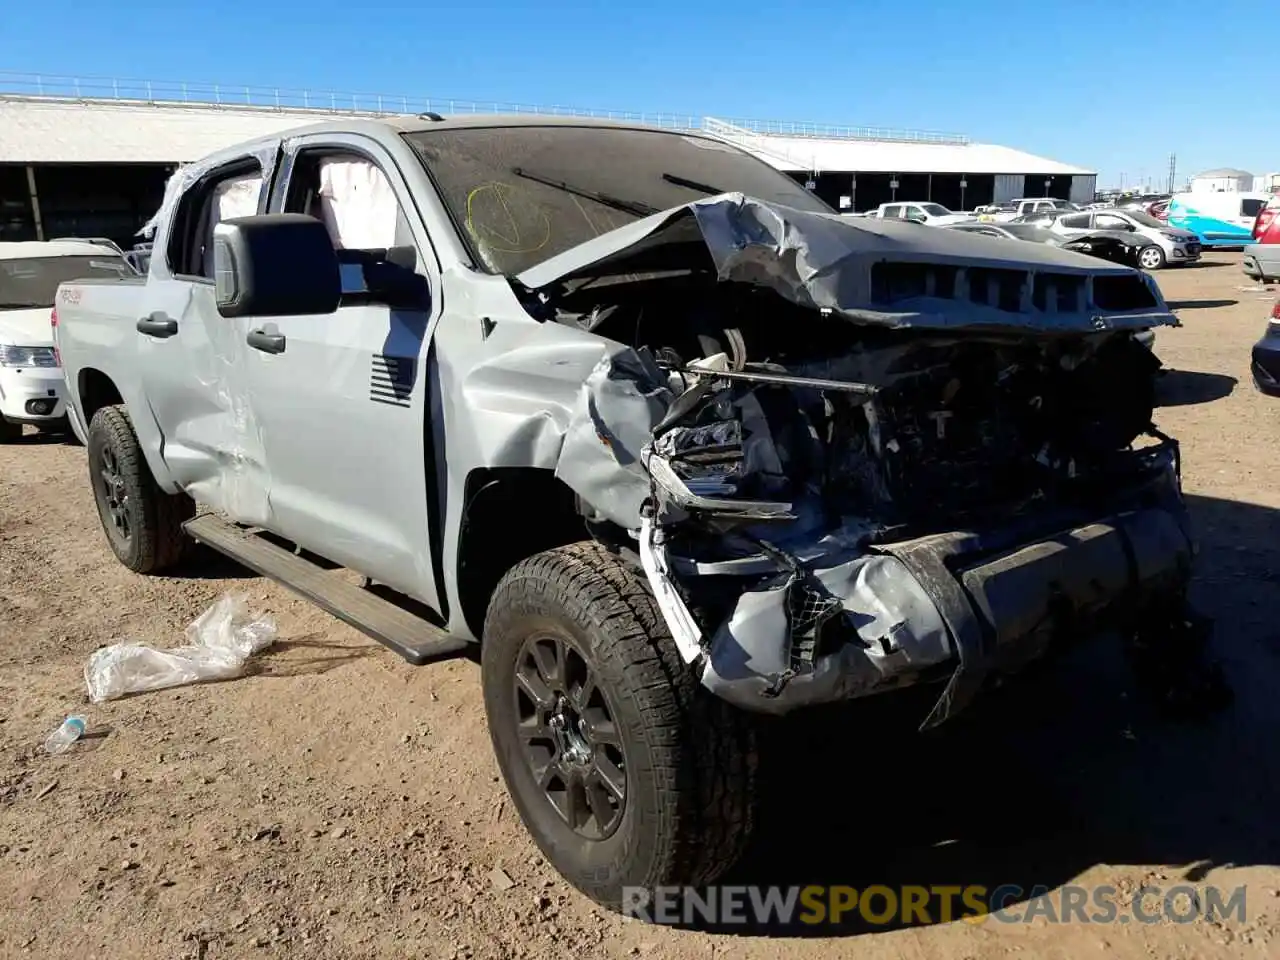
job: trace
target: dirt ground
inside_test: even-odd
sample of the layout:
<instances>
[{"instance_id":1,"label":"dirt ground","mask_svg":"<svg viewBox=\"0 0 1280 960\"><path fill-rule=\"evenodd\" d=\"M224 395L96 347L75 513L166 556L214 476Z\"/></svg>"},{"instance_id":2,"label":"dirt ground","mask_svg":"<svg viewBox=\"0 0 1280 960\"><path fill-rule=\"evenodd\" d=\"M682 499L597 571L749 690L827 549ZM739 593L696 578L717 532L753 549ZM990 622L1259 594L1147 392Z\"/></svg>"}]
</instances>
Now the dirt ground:
<instances>
[{"instance_id":1,"label":"dirt ground","mask_svg":"<svg viewBox=\"0 0 1280 960\"><path fill-rule=\"evenodd\" d=\"M1218 253L1201 266L1157 275L1185 326L1158 333L1157 351L1167 366L1157 424L1183 441L1185 482L1202 540L1195 597L1217 620L1215 648L1237 693L1234 707L1210 722L1181 724L1160 718L1137 693L1113 644L1092 644L982 701L950 726L925 737L913 732L919 717L844 710L771 726L762 760L767 786L760 837L732 880L747 883L1044 885L1114 884L1127 896L1142 883L1247 886L1245 922L938 924L917 926L678 930L607 915L570 889L540 858L505 797L486 733L476 664L466 659L416 669L275 585L222 561L188 578L143 579L127 572L110 557L92 504L82 448L36 437L0 449L0 957L214 958L240 956L351 958L765 957L954 959L1009 955L1052 958L1276 957L1280 952L1280 494L1275 480L1280 401L1259 396L1248 377L1249 352L1276 295L1247 290L1237 253ZM82 667L93 649L120 638L174 646L189 621L231 588L279 621L280 641L245 679L89 705ZM68 713L88 715L91 736L66 756L43 755L41 741Z\"/></svg>"}]
</instances>

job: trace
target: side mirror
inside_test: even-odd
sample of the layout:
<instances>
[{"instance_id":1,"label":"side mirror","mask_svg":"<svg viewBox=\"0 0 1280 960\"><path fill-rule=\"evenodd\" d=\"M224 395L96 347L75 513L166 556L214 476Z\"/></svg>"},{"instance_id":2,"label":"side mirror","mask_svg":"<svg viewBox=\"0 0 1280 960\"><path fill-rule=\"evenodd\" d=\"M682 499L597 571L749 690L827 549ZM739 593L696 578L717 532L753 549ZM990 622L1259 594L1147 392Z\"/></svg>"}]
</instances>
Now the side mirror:
<instances>
[{"instance_id":1,"label":"side mirror","mask_svg":"<svg viewBox=\"0 0 1280 960\"><path fill-rule=\"evenodd\" d=\"M214 226L215 303L221 317L257 316L261 317L334 313L340 304L341 292L339 262L327 229L319 219L299 214L270 214L228 219Z\"/></svg>"},{"instance_id":2,"label":"side mirror","mask_svg":"<svg viewBox=\"0 0 1280 960\"><path fill-rule=\"evenodd\" d=\"M429 308L430 291L427 279L416 272L417 252L411 245L384 249L344 249L337 252L341 274L344 304L366 302L386 305L393 309L420 310Z\"/></svg>"}]
</instances>

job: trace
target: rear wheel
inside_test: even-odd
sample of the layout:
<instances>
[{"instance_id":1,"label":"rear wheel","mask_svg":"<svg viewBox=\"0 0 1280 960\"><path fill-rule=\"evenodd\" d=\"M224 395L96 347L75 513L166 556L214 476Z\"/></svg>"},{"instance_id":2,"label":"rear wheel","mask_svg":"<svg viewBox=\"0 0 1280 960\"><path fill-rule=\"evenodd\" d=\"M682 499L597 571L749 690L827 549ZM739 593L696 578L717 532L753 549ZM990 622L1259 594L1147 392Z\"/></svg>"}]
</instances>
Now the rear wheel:
<instances>
[{"instance_id":1,"label":"rear wheel","mask_svg":"<svg viewBox=\"0 0 1280 960\"><path fill-rule=\"evenodd\" d=\"M1146 270L1155 270L1162 269L1166 263L1166 257L1162 248L1153 244L1142 248L1139 252L1137 257L1139 265Z\"/></svg>"},{"instance_id":2,"label":"rear wheel","mask_svg":"<svg viewBox=\"0 0 1280 960\"><path fill-rule=\"evenodd\" d=\"M487 615L482 652L482 678L489 728L498 763L519 814L547 859L571 884L602 905L618 910L626 887L709 884L742 855L753 824L756 759L752 720L706 692L679 656L647 588L631 570L598 544L584 542L536 555L512 568L496 589Z\"/></svg>"},{"instance_id":3,"label":"rear wheel","mask_svg":"<svg viewBox=\"0 0 1280 960\"><path fill-rule=\"evenodd\" d=\"M101 521L111 549L121 563L134 572L148 574L161 572L179 562L189 541L182 528L182 523L194 515L194 502L182 494L167 494L158 487L145 460L127 413L122 406L110 406L99 409L90 423L87 440L89 472Z\"/></svg>"}]
</instances>

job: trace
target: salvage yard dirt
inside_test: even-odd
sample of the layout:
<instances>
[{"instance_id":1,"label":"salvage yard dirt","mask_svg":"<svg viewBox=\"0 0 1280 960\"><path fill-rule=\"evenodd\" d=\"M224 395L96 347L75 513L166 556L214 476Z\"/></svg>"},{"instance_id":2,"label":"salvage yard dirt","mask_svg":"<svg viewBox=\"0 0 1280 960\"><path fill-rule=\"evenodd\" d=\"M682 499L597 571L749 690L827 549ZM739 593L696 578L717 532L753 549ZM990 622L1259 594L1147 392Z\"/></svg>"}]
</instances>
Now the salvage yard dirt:
<instances>
[{"instance_id":1,"label":"salvage yard dirt","mask_svg":"<svg viewBox=\"0 0 1280 960\"><path fill-rule=\"evenodd\" d=\"M1280 402L1257 394L1248 377L1249 351L1276 294L1246 290L1238 253L1218 253L1201 266L1156 275L1185 326L1158 332L1157 351L1166 364L1157 425L1183 442L1184 478L1202 544L1194 596L1216 620L1215 649L1237 694L1231 710L1205 723L1176 723L1158 716L1134 690L1114 644L1095 642L987 697L948 727L924 737L913 732L919 714L870 704L770 726L762 760L767 789L758 841L728 882L772 884L1044 886L1112 884L1122 905L1142 885L1246 886L1246 920L1136 923L1121 905L1117 922L942 923L873 927L854 910L840 926L670 930L606 914L572 891L538 856L499 781L485 726L476 665L468 659L415 668L280 588L215 557L183 578L146 579L130 574L109 555L91 500L82 448L35 436L0 450L0 958L203 958L266 956L354 958L903 957L942 960L1010 955L1051 958L1276 957L1280 949L1280 490L1276 482ZM240 590L280 624L280 640L244 679L89 705L82 669L93 649L120 638L176 646L187 623L226 590ZM88 738L63 757L42 754L42 738L72 712L89 716Z\"/></svg>"}]
</instances>

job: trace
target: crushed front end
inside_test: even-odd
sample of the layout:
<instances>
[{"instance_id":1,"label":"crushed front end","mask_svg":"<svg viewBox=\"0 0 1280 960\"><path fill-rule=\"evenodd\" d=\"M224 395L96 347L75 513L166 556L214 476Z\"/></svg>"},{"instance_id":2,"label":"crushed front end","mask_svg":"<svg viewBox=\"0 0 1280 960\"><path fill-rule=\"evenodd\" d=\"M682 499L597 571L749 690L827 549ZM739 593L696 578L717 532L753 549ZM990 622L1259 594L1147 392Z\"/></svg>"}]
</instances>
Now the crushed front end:
<instances>
[{"instance_id":1,"label":"crushed front end","mask_svg":"<svg viewBox=\"0 0 1280 960\"><path fill-rule=\"evenodd\" d=\"M626 531L682 655L710 691L750 711L779 713L936 679L945 686L925 725L937 724L965 705L991 674L1014 670L1058 641L1112 627L1127 632L1184 607L1193 549L1180 489L1178 446L1152 425L1157 359L1134 338L1137 330L1173 321L1153 284L1143 275L1056 251L1019 264L1010 244L927 231L813 222L744 198L691 205L714 269L674 276L661 271L556 297L557 319L600 333L615 344L584 386L580 408L566 435L557 473L579 494L596 529ZM660 246L651 236L643 247L648 267ZM636 266L615 255L611 273Z\"/></svg>"}]
</instances>

